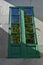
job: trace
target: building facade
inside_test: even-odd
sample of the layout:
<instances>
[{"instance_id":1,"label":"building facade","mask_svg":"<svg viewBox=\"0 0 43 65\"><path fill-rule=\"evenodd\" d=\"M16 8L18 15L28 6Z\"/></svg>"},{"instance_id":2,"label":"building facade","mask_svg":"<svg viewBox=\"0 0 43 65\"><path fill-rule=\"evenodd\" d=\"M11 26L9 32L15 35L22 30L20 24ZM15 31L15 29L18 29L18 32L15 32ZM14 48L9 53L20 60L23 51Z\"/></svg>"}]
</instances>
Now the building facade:
<instances>
[{"instance_id":1,"label":"building facade","mask_svg":"<svg viewBox=\"0 0 43 65\"><path fill-rule=\"evenodd\" d=\"M17 0L19 1L15 0L16 1L12 0L13 1L9 0L0 0L0 50L1 54L0 52L0 57L7 57L8 55L8 35L9 21L9 7L22 6L33 6L34 8L34 17L36 28L37 37L39 48L39 52L41 50L42 51L40 48L41 45L42 47L43 43L43 0L39 1L41 0L24 0L26 1L22 0L23 1Z\"/></svg>"}]
</instances>

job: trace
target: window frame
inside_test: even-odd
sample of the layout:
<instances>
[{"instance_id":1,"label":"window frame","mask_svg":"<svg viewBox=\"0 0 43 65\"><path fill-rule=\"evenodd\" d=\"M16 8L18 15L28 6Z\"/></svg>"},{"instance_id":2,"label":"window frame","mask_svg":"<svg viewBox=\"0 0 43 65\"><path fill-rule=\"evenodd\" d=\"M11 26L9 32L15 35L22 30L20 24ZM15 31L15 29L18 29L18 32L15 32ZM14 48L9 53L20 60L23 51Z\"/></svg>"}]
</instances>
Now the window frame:
<instances>
[{"instance_id":1,"label":"window frame","mask_svg":"<svg viewBox=\"0 0 43 65\"><path fill-rule=\"evenodd\" d=\"M33 30L34 30L35 33L34 35L36 38L34 38L36 42L35 44L31 44L31 43L30 44L26 44L27 45L33 46L37 44L37 35L36 35L35 22L34 22L34 11L33 11L33 7L29 7L27 6L27 8L32 8L32 12L33 12L32 17L33 20L32 20L34 25L33 29L34 28ZM10 11L9 11L9 27L11 27L11 13L10 13L12 8L19 8L20 9L20 8L24 8L24 6L21 6L20 7L18 6L18 7L10 7ZM10 35L11 31L9 32ZM20 33L20 36L21 36L21 33ZM21 37L20 37L20 40L21 40ZM26 6L25 6L26 7ZM19 15L20 16L20 15ZM21 31L20 32L21 32Z\"/></svg>"}]
</instances>

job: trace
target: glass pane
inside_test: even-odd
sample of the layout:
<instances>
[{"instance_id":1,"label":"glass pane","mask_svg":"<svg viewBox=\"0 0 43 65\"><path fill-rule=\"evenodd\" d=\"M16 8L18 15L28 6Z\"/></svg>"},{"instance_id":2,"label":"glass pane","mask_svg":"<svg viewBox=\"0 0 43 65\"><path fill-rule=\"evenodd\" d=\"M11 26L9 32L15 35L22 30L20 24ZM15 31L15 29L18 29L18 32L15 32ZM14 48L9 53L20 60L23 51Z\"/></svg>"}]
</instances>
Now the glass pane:
<instances>
[{"instance_id":1,"label":"glass pane","mask_svg":"<svg viewBox=\"0 0 43 65\"><path fill-rule=\"evenodd\" d=\"M34 34L26 34L26 43L30 44L28 43L32 44L30 43L34 44Z\"/></svg>"},{"instance_id":2,"label":"glass pane","mask_svg":"<svg viewBox=\"0 0 43 65\"><path fill-rule=\"evenodd\" d=\"M33 25L31 25L25 24L25 31L30 33L31 32L32 34L33 30Z\"/></svg>"},{"instance_id":3,"label":"glass pane","mask_svg":"<svg viewBox=\"0 0 43 65\"><path fill-rule=\"evenodd\" d=\"M24 8L24 14L27 15L32 15L32 8Z\"/></svg>"},{"instance_id":4,"label":"glass pane","mask_svg":"<svg viewBox=\"0 0 43 65\"><path fill-rule=\"evenodd\" d=\"M20 43L20 35L18 34L13 34L15 35L11 35L11 43L18 44Z\"/></svg>"},{"instance_id":5,"label":"glass pane","mask_svg":"<svg viewBox=\"0 0 43 65\"><path fill-rule=\"evenodd\" d=\"M17 8L12 8L12 15L18 15L19 13L19 9Z\"/></svg>"},{"instance_id":6,"label":"glass pane","mask_svg":"<svg viewBox=\"0 0 43 65\"><path fill-rule=\"evenodd\" d=\"M19 23L19 16L15 15L16 16L12 16L12 22L10 22L14 24Z\"/></svg>"},{"instance_id":7,"label":"glass pane","mask_svg":"<svg viewBox=\"0 0 43 65\"><path fill-rule=\"evenodd\" d=\"M25 23L33 24L32 23L32 16L25 15L24 17Z\"/></svg>"},{"instance_id":8,"label":"glass pane","mask_svg":"<svg viewBox=\"0 0 43 65\"><path fill-rule=\"evenodd\" d=\"M11 32L13 33L18 32L16 33L20 32L20 28L19 24L14 24L16 25L12 25Z\"/></svg>"}]
</instances>

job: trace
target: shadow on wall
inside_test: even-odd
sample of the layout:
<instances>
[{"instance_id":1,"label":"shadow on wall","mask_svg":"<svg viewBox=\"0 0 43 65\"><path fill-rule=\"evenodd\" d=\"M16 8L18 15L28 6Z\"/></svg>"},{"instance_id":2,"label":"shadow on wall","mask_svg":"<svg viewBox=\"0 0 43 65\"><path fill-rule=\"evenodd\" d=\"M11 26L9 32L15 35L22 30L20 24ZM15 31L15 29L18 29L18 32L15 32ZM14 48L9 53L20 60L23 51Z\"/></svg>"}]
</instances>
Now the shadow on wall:
<instances>
[{"instance_id":1,"label":"shadow on wall","mask_svg":"<svg viewBox=\"0 0 43 65\"><path fill-rule=\"evenodd\" d=\"M8 33L1 28L0 29L0 58L4 58L8 56L7 55L8 51L7 53L8 47Z\"/></svg>"},{"instance_id":2,"label":"shadow on wall","mask_svg":"<svg viewBox=\"0 0 43 65\"><path fill-rule=\"evenodd\" d=\"M35 18L36 18L43 22L43 11L41 11L41 7L37 8L38 6L37 5L39 4L37 2L34 1L34 3L33 2L32 0L25 0L25 1L24 0L3 0L11 4L11 5L14 5L14 6L32 6L32 2L33 4L35 3L36 4L36 6L33 6L35 11ZM37 4L36 3L37 3ZM37 6L37 7L36 6Z\"/></svg>"}]
</instances>

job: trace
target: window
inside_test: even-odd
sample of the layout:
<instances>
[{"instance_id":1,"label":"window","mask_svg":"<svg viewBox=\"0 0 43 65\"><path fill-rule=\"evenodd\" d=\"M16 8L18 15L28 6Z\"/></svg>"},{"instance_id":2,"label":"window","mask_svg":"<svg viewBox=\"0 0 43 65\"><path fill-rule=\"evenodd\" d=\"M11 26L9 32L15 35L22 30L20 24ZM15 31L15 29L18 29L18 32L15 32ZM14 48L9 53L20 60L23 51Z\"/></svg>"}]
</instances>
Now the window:
<instances>
[{"instance_id":1,"label":"window","mask_svg":"<svg viewBox=\"0 0 43 65\"><path fill-rule=\"evenodd\" d=\"M11 43L13 43L17 44L15 43L19 44L20 42L20 27L19 14L19 9L17 8L12 8L11 13Z\"/></svg>"},{"instance_id":2,"label":"window","mask_svg":"<svg viewBox=\"0 0 43 65\"><path fill-rule=\"evenodd\" d=\"M26 44L35 44L35 38L34 29L33 16L33 8L24 7L20 8L13 8L12 6L11 13L11 34L10 39L11 37L11 43L16 44L21 44L22 40L25 40L26 42ZM22 23L22 24L21 26L21 21ZM24 27L22 26L24 24ZM22 36L23 33L24 36ZM20 12L21 10L21 14ZM22 14L23 14L23 15L22 16ZM21 20L22 18L22 21ZM25 23L23 23L23 22L24 22ZM26 30L23 30L24 29ZM25 33L24 34L24 32L25 32Z\"/></svg>"},{"instance_id":3,"label":"window","mask_svg":"<svg viewBox=\"0 0 43 65\"><path fill-rule=\"evenodd\" d=\"M8 57L11 58L38 58L40 55L38 49L38 45L36 37L35 25L34 22L35 24L34 20L33 7L10 7L10 10L9 15L10 13L9 20L9 31L8 44Z\"/></svg>"},{"instance_id":4,"label":"window","mask_svg":"<svg viewBox=\"0 0 43 65\"><path fill-rule=\"evenodd\" d=\"M34 44L35 43L34 36L33 26L33 22L32 17L33 19L33 15L32 11L33 13L32 8L25 8L24 11L24 17L25 27L25 31L26 39L26 43L30 44L28 43L32 44L30 43Z\"/></svg>"}]
</instances>

